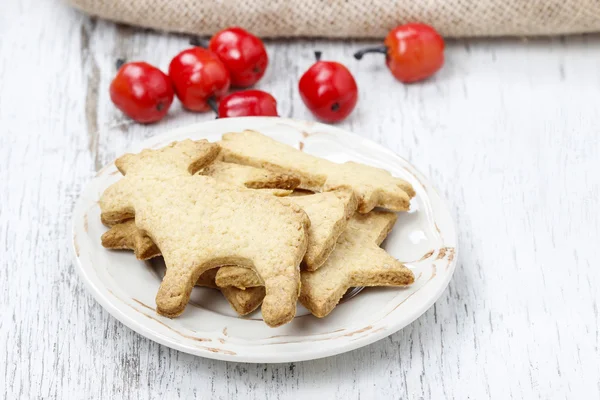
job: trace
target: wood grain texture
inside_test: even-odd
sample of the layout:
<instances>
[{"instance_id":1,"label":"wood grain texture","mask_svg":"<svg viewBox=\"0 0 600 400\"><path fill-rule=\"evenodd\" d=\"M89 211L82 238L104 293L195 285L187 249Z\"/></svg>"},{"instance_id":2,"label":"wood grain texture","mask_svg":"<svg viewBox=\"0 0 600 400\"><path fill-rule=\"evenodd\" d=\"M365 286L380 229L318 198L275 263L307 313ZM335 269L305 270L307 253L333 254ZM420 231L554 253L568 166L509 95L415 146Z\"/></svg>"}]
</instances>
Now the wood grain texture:
<instances>
[{"instance_id":1,"label":"wood grain texture","mask_svg":"<svg viewBox=\"0 0 600 400\"><path fill-rule=\"evenodd\" d=\"M412 398L500 399L600 398L600 367L599 312L600 270L595 259L600 238L600 131L598 123L600 96L600 37L534 40L456 41L448 43L446 67L434 78L422 84L404 86L394 81L377 56L355 63L350 54L362 43L314 41L268 42L271 64L259 88L271 91L279 101L280 115L303 119L311 119L296 90L297 78L313 61L312 50L322 49L325 58L346 62L360 84L359 108L341 126L392 148L427 174L449 203L458 225L461 250L455 277L437 304L407 328L370 346L346 354L309 362L275 365L235 364L194 357L151 342L117 322L92 299L72 267L68 244L70 214L78 195L97 170L135 143L178 126L214 118L211 114L189 114L176 105L165 121L153 126L134 125L115 110L107 96L116 58L143 59L166 69L171 57L186 46L186 38L136 30L90 19L55 0L40 2L27 0L2 2L0 16L0 241L3 251L0 260L0 398L217 398L282 399L312 396L329 399Z\"/></svg>"}]
</instances>

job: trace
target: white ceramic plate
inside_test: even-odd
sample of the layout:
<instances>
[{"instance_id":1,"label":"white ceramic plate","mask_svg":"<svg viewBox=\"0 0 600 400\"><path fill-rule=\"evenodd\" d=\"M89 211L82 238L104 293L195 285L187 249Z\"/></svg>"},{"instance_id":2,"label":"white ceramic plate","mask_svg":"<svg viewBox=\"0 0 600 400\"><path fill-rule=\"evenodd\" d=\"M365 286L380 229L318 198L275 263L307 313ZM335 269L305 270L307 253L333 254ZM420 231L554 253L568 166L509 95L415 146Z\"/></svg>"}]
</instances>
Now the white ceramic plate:
<instances>
[{"instance_id":1,"label":"white ceramic plate","mask_svg":"<svg viewBox=\"0 0 600 400\"><path fill-rule=\"evenodd\" d=\"M206 288L194 288L191 301L182 315L174 319L165 318L155 313L155 298L160 282L160 266L156 263L146 263L136 260L131 252L105 250L100 243L100 235L107 230L100 222L99 196L109 185L121 178L113 164L102 169L86 188L75 207L72 223L72 245L76 269L97 301L116 318L138 333L166 346L203 357L242 362L287 362L307 360L339 354L370 344L401 329L425 312L441 295L449 282L454 271L457 253L457 239L453 221L443 201L422 175L403 159L378 144L329 125L278 118L251 117L219 120L185 127L153 138L131 150L137 152L144 148L159 148L173 141L187 138L217 141L226 132L253 129L312 154L340 163L351 160L386 169L394 175L409 181L417 191L409 213L399 213L398 222L382 247L414 271L416 280L410 288L366 288L354 297L345 300L326 318L318 319L299 306L296 318L290 323L278 328L269 328L261 319L260 309L246 317L238 317L218 291Z\"/></svg>"}]
</instances>

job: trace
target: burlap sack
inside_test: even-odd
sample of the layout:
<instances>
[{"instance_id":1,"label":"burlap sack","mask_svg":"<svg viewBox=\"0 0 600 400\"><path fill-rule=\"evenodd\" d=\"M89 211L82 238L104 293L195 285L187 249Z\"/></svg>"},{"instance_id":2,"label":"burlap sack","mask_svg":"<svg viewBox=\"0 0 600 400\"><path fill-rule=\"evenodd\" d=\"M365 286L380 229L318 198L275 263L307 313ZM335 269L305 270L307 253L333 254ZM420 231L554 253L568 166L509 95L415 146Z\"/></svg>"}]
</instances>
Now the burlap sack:
<instances>
[{"instance_id":1,"label":"burlap sack","mask_svg":"<svg viewBox=\"0 0 600 400\"><path fill-rule=\"evenodd\" d=\"M522 36L579 33L600 30L600 0L299 0L67 0L73 5L91 14L125 23L158 29L202 35L209 35L222 28L234 25L241 26L262 37L316 36L321 37L383 37L390 28L402 23L416 21L432 24L446 37L489 36Z\"/></svg>"}]
</instances>

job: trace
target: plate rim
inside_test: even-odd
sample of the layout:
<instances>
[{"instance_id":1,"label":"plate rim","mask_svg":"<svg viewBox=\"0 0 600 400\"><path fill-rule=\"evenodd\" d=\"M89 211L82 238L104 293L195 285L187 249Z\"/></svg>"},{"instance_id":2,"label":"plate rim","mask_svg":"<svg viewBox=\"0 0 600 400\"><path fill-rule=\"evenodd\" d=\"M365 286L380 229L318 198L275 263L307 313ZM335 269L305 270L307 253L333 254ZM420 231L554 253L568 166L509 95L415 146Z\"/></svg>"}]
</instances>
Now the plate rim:
<instances>
[{"instance_id":1,"label":"plate rim","mask_svg":"<svg viewBox=\"0 0 600 400\"><path fill-rule=\"evenodd\" d=\"M108 298L109 293L100 289L90 277L82 264L76 240L77 232L77 222L86 216L85 194L92 188L94 182L99 181L108 168L114 165L114 160L100 169L79 194L78 199L73 209L70 221L70 249L75 270L96 301L115 318L126 326L144 337L171 348L193 355L218 360L251 363L285 363L312 360L345 353L366 346L384 338L408 326L432 307L445 291L454 274L459 254L459 246L455 221L450 212L447 202L416 167L394 152L374 141L338 127L311 121L274 117L241 117L194 123L170 129L129 146L129 151L140 151L137 149L154 146L169 137L174 137L197 127L202 128L211 125L217 125L223 121L231 123L244 122L255 125L259 122L270 123L287 123L292 126L326 127L326 131L334 131L338 134L349 135L359 140L367 142L379 151L383 151L401 161L424 187L426 181L429 198L433 194L437 201L436 208L444 213L450 222L448 229L454 243L453 257L449 259L443 281L438 283L433 294L417 308L412 309L409 315L401 319L391 320L389 324L367 335L362 336L350 342L342 342L338 345L324 348L317 346L313 349L308 341L306 351L280 353L276 351L259 354L233 354L211 347L188 346L162 335L146 323L142 323L123 312L118 304Z\"/></svg>"}]
</instances>

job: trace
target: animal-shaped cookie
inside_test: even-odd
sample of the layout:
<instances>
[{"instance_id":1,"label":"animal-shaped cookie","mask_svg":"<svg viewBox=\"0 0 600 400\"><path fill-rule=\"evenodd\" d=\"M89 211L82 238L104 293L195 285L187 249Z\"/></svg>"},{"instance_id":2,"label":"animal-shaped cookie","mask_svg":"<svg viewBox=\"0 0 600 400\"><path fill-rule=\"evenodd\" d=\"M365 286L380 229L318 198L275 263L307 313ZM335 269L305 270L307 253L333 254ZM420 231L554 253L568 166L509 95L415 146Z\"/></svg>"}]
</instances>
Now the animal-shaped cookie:
<instances>
[{"instance_id":1,"label":"animal-shaped cookie","mask_svg":"<svg viewBox=\"0 0 600 400\"><path fill-rule=\"evenodd\" d=\"M307 214L312 222L308 232L308 248L303 260L303 267L307 270L315 270L323 264L333 249L339 236L344 230L348 220L356 208L356 200L351 191L343 190L310 195L288 197L285 201L292 202L301 207ZM243 316L242 310L247 313L253 311L262 301L263 283L255 273L250 272L245 268L227 266L220 268L219 277L223 293L235 310ZM133 219L113 226L102 237L102 245L107 248L116 249L127 249L134 250L137 258L143 260L160 255L160 251L148 236L136 227ZM201 286L210 286L210 276L214 276L218 271L214 269L208 271L201 275L196 285ZM231 281L236 282L235 286L226 284ZM236 166L243 170L252 167ZM241 293L238 288L249 288Z\"/></svg>"},{"instance_id":2,"label":"animal-shaped cookie","mask_svg":"<svg viewBox=\"0 0 600 400\"><path fill-rule=\"evenodd\" d=\"M229 287L219 288L215 283L215 278L218 268L214 268L207 271L202 274L196 284L198 286L213 288L221 291L223 295L229 303L232 308L241 316L249 314L258 308L264 299L265 293L265 289L263 286L251 288L244 290L234 287Z\"/></svg>"},{"instance_id":3,"label":"animal-shaped cookie","mask_svg":"<svg viewBox=\"0 0 600 400\"><path fill-rule=\"evenodd\" d=\"M161 255L158 248L149 237L136 227L133 219L125 222L115 225L102 236L102 243L104 247L115 249L125 249L134 251L138 259L145 260L156 257ZM218 268L214 268L204 272L196 282L196 286L219 289L234 310L240 315L245 315L253 311L260 306L265 294L264 286L250 288L243 290L236 287L228 287L220 288L215 284L215 279Z\"/></svg>"},{"instance_id":4,"label":"animal-shaped cookie","mask_svg":"<svg viewBox=\"0 0 600 400\"><path fill-rule=\"evenodd\" d=\"M287 196L299 185L299 179L288 175L276 173L254 167L215 161L200 170L201 175L210 176L227 185L260 189L262 193L266 193L278 196ZM103 234L101 240L103 247L111 249L125 249L134 250L136 257L141 260L146 260L161 254L159 250L149 237L142 231L137 228L134 222L130 220L110 227L109 231ZM211 157L216 154L211 149Z\"/></svg>"},{"instance_id":5,"label":"animal-shaped cookie","mask_svg":"<svg viewBox=\"0 0 600 400\"><path fill-rule=\"evenodd\" d=\"M234 287L244 289L259 287L264 284L258 276L252 271L242 267L232 266L220 267L216 275L215 282L217 286L222 288L229 287Z\"/></svg>"},{"instance_id":6,"label":"animal-shaped cookie","mask_svg":"<svg viewBox=\"0 0 600 400\"><path fill-rule=\"evenodd\" d=\"M351 162L339 164L307 154L290 146L276 141L255 131L246 131L239 133L225 133L220 144L222 148L220 156L224 161L253 166L296 176L301 182L299 187L305 189L317 192L323 192L345 187L352 189L358 200L358 212L367 213L377 206L396 211L407 211L410 206L410 200L415 194L414 190L408 182L394 177L387 171L362 164Z\"/></svg>"},{"instance_id":7,"label":"animal-shaped cookie","mask_svg":"<svg viewBox=\"0 0 600 400\"><path fill-rule=\"evenodd\" d=\"M219 182L233 186L241 186L253 189L262 189L261 191L265 193L269 193L276 196L288 196L300 183L300 179L287 174L277 173L263 169L247 166L219 161L215 161L202 170L200 174L213 177Z\"/></svg>"},{"instance_id":8,"label":"animal-shaped cookie","mask_svg":"<svg viewBox=\"0 0 600 400\"><path fill-rule=\"evenodd\" d=\"M311 220L307 251L304 257L302 265L304 270L313 271L319 268L326 260L334 249L337 239L345 229L349 218L353 215L356 208L356 198L350 190L337 190L337 191L301 196L293 196L282 199L282 201L295 203L305 211ZM263 282L252 271L234 266L221 268L217 276L217 284L221 287L253 288L262 286ZM228 284L235 281L235 284Z\"/></svg>"},{"instance_id":9,"label":"animal-shaped cookie","mask_svg":"<svg viewBox=\"0 0 600 400\"><path fill-rule=\"evenodd\" d=\"M307 214L311 221L311 225L308 232L309 241L306 253L303 260L303 269L311 271L318 269L325 261L334 248L337 240L344 230L350 217L354 214L357 207L357 203L356 198L351 190L337 190L335 191L302 196L293 196L282 199L282 201L294 203L303 209Z\"/></svg>"},{"instance_id":10,"label":"animal-shaped cookie","mask_svg":"<svg viewBox=\"0 0 600 400\"><path fill-rule=\"evenodd\" d=\"M174 143L160 150L145 150L138 154L127 154L116 161L117 168L125 175L122 179L108 188L102 195L100 202L102 220L109 226L134 217L136 226L147 234L160 250L165 260L167 271L156 298L157 311L165 316L174 317L182 313L188 301L192 287L204 271L221 265L238 265L253 269L265 284L266 293L262 308L263 318L269 326L278 326L289 321L294 317L299 288L299 265L307 248L307 232L310 222L303 210L293 204L285 205L276 198L245 189L229 188L210 177L193 174L208 164L218 154L218 146L207 142L186 140Z\"/></svg>"},{"instance_id":11,"label":"animal-shaped cookie","mask_svg":"<svg viewBox=\"0 0 600 400\"><path fill-rule=\"evenodd\" d=\"M357 201L351 190L346 189L311 195L289 197L282 201L295 203L305 211L311 221L309 232L308 248L303 260L303 267L307 270L316 270L321 266L335 246L336 240L346 227L347 220L353 215L357 207ZM300 184L300 179L287 174L278 173L255 167L216 161L201 171L201 174L213 177L219 182L233 186L241 186L254 189L262 189L261 192L268 193L278 196L286 196Z\"/></svg>"},{"instance_id":12,"label":"animal-shaped cookie","mask_svg":"<svg viewBox=\"0 0 600 400\"><path fill-rule=\"evenodd\" d=\"M153 150L147 149L138 154L126 154L115 160L115 166L124 176L128 169L130 176L126 179L122 179L108 188L103 194L100 200L102 222L108 227L135 217L133 205L123 199L131 195L132 189L125 184L131 181L141 182L150 181L154 182L167 181L174 177L185 177L195 173L208 165L218 156L220 149L218 145L204 140L198 141L187 140L180 142L175 142L159 150ZM151 192L152 188L145 184L141 186L140 191Z\"/></svg>"},{"instance_id":13,"label":"animal-shaped cookie","mask_svg":"<svg viewBox=\"0 0 600 400\"><path fill-rule=\"evenodd\" d=\"M305 211L311 221L307 251L303 260L303 268L310 271L318 269L323 263L334 248L337 239L346 227L347 220L353 215L357 207L357 201L352 191L342 188L341 190L311 195L289 197L282 201L295 203ZM299 179L288 175L271 172L266 170L247 166L221 162L214 162L202 172L216 179L221 182L233 185L243 185L247 187L256 189L269 187L274 188L283 188L286 184L294 187L298 187ZM270 189L276 191L282 189ZM275 196L280 193L274 192Z\"/></svg>"},{"instance_id":14,"label":"animal-shaped cookie","mask_svg":"<svg viewBox=\"0 0 600 400\"><path fill-rule=\"evenodd\" d=\"M160 251L151 239L143 231L139 230L135 224L134 220L129 220L110 227L110 229L102 235L101 240L103 247L111 249L120 249L133 250L137 259L142 260L146 260L160 255Z\"/></svg>"},{"instance_id":15,"label":"animal-shaped cookie","mask_svg":"<svg viewBox=\"0 0 600 400\"><path fill-rule=\"evenodd\" d=\"M259 286L261 287L248 288L244 290L234 287L218 288L227 300L232 308L241 316L246 315L256 310L262 303L264 299L266 291L264 286Z\"/></svg>"},{"instance_id":16,"label":"animal-shaped cookie","mask_svg":"<svg viewBox=\"0 0 600 400\"><path fill-rule=\"evenodd\" d=\"M134 220L127 220L127 221L114 225L106 232L102 235L101 240L103 247L115 250L133 250L138 260L148 260L155 257L161 256L160 251L149 236L148 236L141 230L136 227ZM200 286L204 286L211 287L216 284L214 282L217 269L211 269L202 274L195 285Z\"/></svg>"},{"instance_id":17,"label":"animal-shaped cookie","mask_svg":"<svg viewBox=\"0 0 600 400\"><path fill-rule=\"evenodd\" d=\"M332 311L349 288L360 286L405 286L414 283L414 275L411 270L406 267L383 250L379 246L391 230L397 218L395 213L380 211L373 211L367 214L355 214L350 220L346 229L338 240L335 248L323 266L314 272L302 271L301 276L302 285L301 289L300 302L317 317L324 317ZM229 286L253 288L261 284L260 280L253 272L243 268L227 267L218 271L216 277L217 286Z\"/></svg>"}]
</instances>

